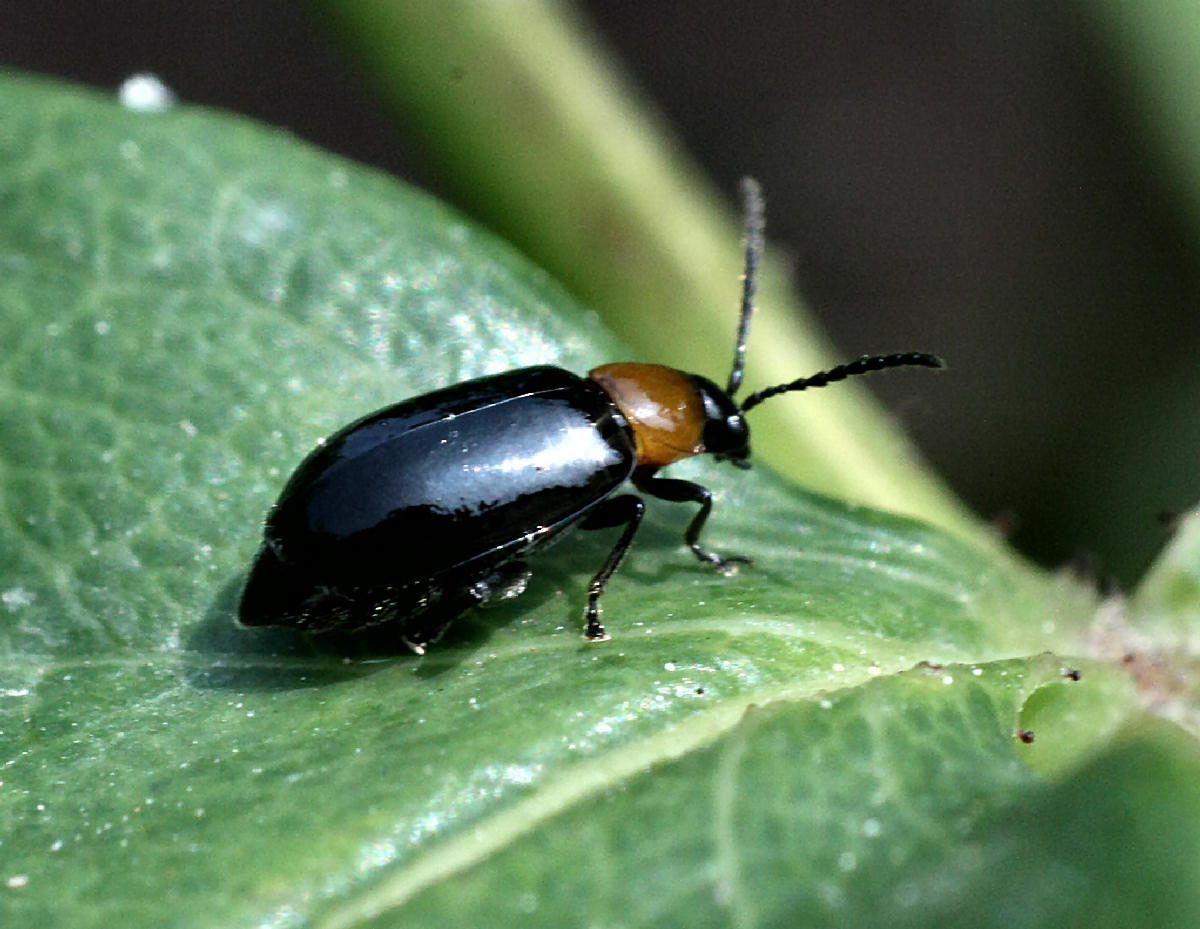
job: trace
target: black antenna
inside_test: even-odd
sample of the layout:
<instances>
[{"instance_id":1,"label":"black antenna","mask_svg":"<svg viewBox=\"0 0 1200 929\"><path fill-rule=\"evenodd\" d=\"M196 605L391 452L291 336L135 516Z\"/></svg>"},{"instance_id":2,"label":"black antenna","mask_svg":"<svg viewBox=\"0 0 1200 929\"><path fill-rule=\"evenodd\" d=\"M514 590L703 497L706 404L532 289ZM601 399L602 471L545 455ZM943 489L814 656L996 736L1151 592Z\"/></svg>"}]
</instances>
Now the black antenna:
<instances>
[{"instance_id":1,"label":"black antenna","mask_svg":"<svg viewBox=\"0 0 1200 929\"><path fill-rule=\"evenodd\" d=\"M744 177L741 183L741 190L745 220L745 257L741 311L735 350L735 357L726 392L731 399L742 383L744 369L746 344L751 316L754 310L754 299L757 288L758 266L764 243L765 211L760 184L752 178Z\"/></svg>"},{"instance_id":2,"label":"black antenna","mask_svg":"<svg viewBox=\"0 0 1200 929\"><path fill-rule=\"evenodd\" d=\"M772 397L784 393L819 387L851 377L885 369L904 366L944 367L944 362L935 355L917 352L909 352L878 356L864 356L854 361L811 376L755 392L740 406L743 413Z\"/></svg>"}]
</instances>

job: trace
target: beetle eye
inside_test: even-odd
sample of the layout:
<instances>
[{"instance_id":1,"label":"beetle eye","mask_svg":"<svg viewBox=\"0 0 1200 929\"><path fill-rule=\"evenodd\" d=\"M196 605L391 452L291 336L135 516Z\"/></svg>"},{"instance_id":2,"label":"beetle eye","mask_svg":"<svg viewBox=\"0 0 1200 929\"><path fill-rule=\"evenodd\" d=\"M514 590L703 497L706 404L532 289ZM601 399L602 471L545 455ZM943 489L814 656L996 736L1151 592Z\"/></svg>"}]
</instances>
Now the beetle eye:
<instances>
[{"instance_id":1,"label":"beetle eye","mask_svg":"<svg viewBox=\"0 0 1200 929\"><path fill-rule=\"evenodd\" d=\"M705 448L721 460L746 459L749 454L749 432L746 424L740 413L733 413L725 416L711 418L705 425L703 437Z\"/></svg>"}]
</instances>

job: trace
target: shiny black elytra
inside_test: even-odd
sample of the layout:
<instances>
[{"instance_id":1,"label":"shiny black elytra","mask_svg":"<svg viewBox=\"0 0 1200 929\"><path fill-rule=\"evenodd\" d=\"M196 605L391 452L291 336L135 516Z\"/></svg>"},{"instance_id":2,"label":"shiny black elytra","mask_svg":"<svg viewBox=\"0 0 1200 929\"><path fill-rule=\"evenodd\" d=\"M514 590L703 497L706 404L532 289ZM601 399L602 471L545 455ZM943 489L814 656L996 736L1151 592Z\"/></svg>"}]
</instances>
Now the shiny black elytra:
<instances>
[{"instance_id":1,"label":"shiny black elytra","mask_svg":"<svg viewBox=\"0 0 1200 929\"><path fill-rule=\"evenodd\" d=\"M593 369L585 379L553 366L533 367L476 379L387 407L346 426L313 451L296 469L266 520L263 539L242 594L239 618L246 625L289 624L315 631L360 629L388 622L402 641L420 655L468 607L521 594L530 574L525 558L568 529L624 528L588 589L585 636L593 641L607 638L600 617L600 596L630 546L645 510L640 496L615 493L628 478L642 494L700 505L683 536L698 560L728 574L748 557L717 555L701 546L699 537L712 508L711 491L695 483L657 476L661 467L704 452L748 469L749 430L743 414L768 398L899 365L941 367L941 360L924 352L871 356L750 395L740 406L733 399L740 385L763 239L763 203L757 182L743 181L746 221L745 276L733 367L726 390L700 376L657 365L618 362Z\"/></svg>"}]
</instances>

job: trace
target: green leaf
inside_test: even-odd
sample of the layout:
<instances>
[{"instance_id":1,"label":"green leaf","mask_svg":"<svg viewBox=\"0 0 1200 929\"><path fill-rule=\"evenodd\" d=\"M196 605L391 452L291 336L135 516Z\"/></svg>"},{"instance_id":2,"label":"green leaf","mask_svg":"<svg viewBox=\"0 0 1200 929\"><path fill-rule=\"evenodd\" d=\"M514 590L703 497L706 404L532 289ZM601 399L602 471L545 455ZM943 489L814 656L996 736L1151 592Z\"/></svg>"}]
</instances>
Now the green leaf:
<instances>
[{"instance_id":1,"label":"green leaf","mask_svg":"<svg viewBox=\"0 0 1200 929\"><path fill-rule=\"evenodd\" d=\"M1159 732L1097 759L1057 786L1032 773L1008 728L1024 695L1062 680L1058 663L1047 659L913 670L816 699L750 706L732 728L682 757L664 757L546 824L538 821L545 797L517 808L528 817L500 817L431 857L436 864L403 871L348 907L335 908L321 926L519 925L668 925L711 926L879 926L920 929L933 926L1194 925L1200 899L1183 888L1195 861L1194 840L1200 797L1189 778L1200 772L1198 753ZM1148 881L1130 882L1127 874L1165 846L1173 855ZM371 909L405 898L407 906L372 920ZM454 867L486 855L485 863L450 876Z\"/></svg>"},{"instance_id":2,"label":"green leaf","mask_svg":"<svg viewBox=\"0 0 1200 929\"><path fill-rule=\"evenodd\" d=\"M0 913L6 926L654 925L687 923L912 925L926 900L942 905L1044 839L1038 823L1014 817L1032 808L1085 809L1094 798L1082 764L1100 765L1118 798L1142 789L1126 772L1131 751L1173 753L1194 773L1196 760L1165 736L1149 750L1111 741L1135 704L1124 674L1071 657L1093 613L1088 593L1030 570L997 547L971 544L919 523L812 495L762 469L747 474L696 460L677 470L712 485L718 500L706 539L717 550L753 553L758 565L731 578L701 568L679 544L691 508L656 503L604 602L612 641L587 645L579 636L585 585L612 541L607 533L581 533L540 558L526 596L464 617L426 658L399 653L385 638L318 644L286 629L240 629L232 616L262 517L291 469L322 435L375 406L469 376L540 361L580 370L623 354L594 318L511 250L416 191L242 120L194 110L135 114L85 94L9 76L0 95L0 756ZM1108 872L1084 856L1052 858L1077 877L1043 887L1089 912L1088 888ZM1138 850L1198 848L1189 794L1163 847L1146 837ZM1194 912L1195 890L1179 883L1177 912Z\"/></svg>"}]
</instances>

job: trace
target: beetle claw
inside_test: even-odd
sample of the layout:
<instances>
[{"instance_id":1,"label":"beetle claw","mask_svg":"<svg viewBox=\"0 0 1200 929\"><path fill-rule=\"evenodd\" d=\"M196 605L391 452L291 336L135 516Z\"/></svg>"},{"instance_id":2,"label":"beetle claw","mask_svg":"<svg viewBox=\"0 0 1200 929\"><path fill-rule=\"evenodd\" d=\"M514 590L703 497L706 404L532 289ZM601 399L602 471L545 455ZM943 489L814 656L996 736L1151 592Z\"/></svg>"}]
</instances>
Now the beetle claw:
<instances>
[{"instance_id":1,"label":"beetle claw","mask_svg":"<svg viewBox=\"0 0 1200 929\"><path fill-rule=\"evenodd\" d=\"M607 633L600 619L600 610L598 602L598 594L589 600L585 616L585 625L584 638L591 642L607 641L610 637Z\"/></svg>"},{"instance_id":2,"label":"beetle claw","mask_svg":"<svg viewBox=\"0 0 1200 929\"><path fill-rule=\"evenodd\" d=\"M719 558L713 562L713 566L721 573L725 576L732 576L738 574L741 564L751 568L755 563L753 559L745 556L735 555Z\"/></svg>"},{"instance_id":3,"label":"beetle claw","mask_svg":"<svg viewBox=\"0 0 1200 929\"><path fill-rule=\"evenodd\" d=\"M731 576L739 572L739 565L753 566L755 563L753 559L746 556L738 555L721 556L697 546L693 546L693 551L698 559L708 564L725 576Z\"/></svg>"}]
</instances>

